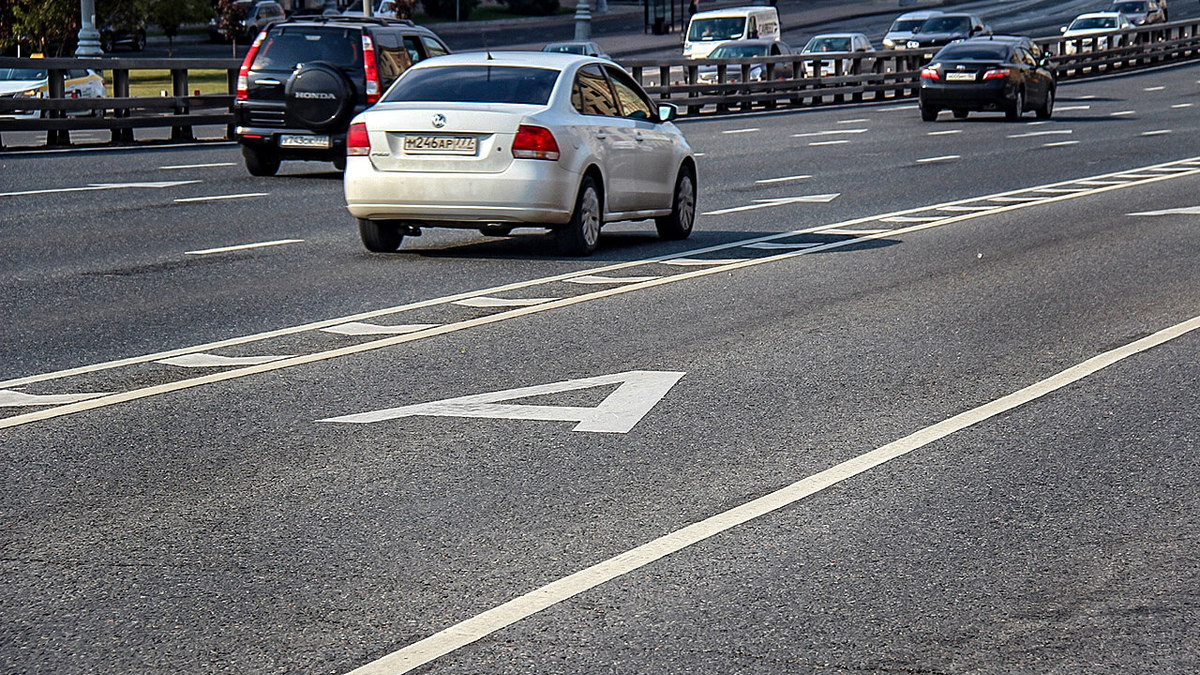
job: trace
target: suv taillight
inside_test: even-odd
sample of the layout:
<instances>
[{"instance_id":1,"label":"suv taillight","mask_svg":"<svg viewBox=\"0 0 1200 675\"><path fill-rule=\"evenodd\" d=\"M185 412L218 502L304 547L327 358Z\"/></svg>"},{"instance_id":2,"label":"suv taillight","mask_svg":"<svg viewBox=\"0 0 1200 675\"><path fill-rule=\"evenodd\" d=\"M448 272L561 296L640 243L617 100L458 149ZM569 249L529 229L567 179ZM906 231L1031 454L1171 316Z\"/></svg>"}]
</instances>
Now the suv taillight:
<instances>
[{"instance_id":1,"label":"suv taillight","mask_svg":"<svg viewBox=\"0 0 1200 675\"><path fill-rule=\"evenodd\" d=\"M236 100L246 100L248 97L248 77L250 68L266 35L266 30L260 32L252 44L239 70L236 88Z\"/></svg>"},{"instance_id":2,"label":"suv taillight","mask_svg":"<svg viewBox=\"0 0 1200 675\"><path fill-rule=\"evenodd\" d=\"M346 142L347 156L368 156L370 153L370 141L368 132L365 123L354 123L349 126Z\"/></svg>"},{"instance_id":3,"label":"suv taillight","mask_svg":"<svg viewBox=\"0 0 1200 675\"><path fill-rule=\"evenodd\" d=\"M370 36L363 34L362 39L363 56L366 82L366 101L368 105L373 104L379 100L380 96L380 84L374 47L373 42Z\"/></svg>"},{"instance_id":4,"label":"suv taillight","mask_svg":"<svg viewBox=\"0 0 1200 675\"><path fill-rule=\"evenodd\" d=\"M549 129L528 125L520 125L512 144L512 155L517 158L552 160L558 160L560 156L559 148L555 139Z\"/></svg>"}]
</instances>

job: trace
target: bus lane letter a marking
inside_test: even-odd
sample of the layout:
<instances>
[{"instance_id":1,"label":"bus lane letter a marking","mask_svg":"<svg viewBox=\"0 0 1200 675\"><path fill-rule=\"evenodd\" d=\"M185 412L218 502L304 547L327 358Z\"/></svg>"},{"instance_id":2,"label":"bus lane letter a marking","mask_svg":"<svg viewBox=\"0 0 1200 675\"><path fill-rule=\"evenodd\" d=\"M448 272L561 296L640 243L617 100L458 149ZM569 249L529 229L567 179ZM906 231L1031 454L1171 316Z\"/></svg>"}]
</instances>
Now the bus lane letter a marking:
<instances>
[{"instance_id":1,"label":"bus lane letter a marking","mask_svg":"<svg viewBox=\"0 0 1200 675\"><path fill-rule=\"evenodd\" d=\"M572 431L610 433L628 433L686 373L682 372L637 370L610 375L586 378L454 398L431 402L323 419L321 422L372 423L416 415L431 416L578 422ZM595 407L550 406L501 403L515 399L613 385L621 385Z\"/></svg>"}]
</instances>

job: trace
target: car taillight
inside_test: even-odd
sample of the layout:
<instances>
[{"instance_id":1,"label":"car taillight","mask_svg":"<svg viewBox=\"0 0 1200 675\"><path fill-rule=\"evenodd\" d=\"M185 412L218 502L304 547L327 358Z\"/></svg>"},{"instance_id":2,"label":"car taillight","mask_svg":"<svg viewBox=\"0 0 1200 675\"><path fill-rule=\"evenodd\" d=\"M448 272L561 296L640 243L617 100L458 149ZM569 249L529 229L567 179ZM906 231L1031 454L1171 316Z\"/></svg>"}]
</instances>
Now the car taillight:
<instances>
[{"instance_id":1,"label":"car taillight","mask_svg":"<svg viewBox=\"0 0 1200 675\"><path fill-rule=\"evenodd\" d=\"M250 68L266 35L266 31L261 31L252 44L239 70L236 88L236 100L246 100L248 97L248 77Z\"/></svg>"},{"instance_id":2,"label":"car taillight","mask_svg":"<svg viewBox=\"0 0 1200 675\"><path fill-rule=\"evenodd\" d=\"M368 156L370 153L370 141L368 132L365 123L354 123L349 126L346 142L347 156Z\"/></svg>"},{"instance_id":3,"label":"car taillight","mask_svg":"<svg viewBox=\"0 0 1200 675\"><path fill-rule=\"evenodd\" d=\"M984 73L983 80L1000 79L1008 77L1008 70L1001 68L993 68L988 70Z\"/></svg>"},{"instance_id":4,"label":"car taillight","mask_svg":"<svg viewBox=\"0 0 1200 675\"><path fill-rule=\"evenodd\" d=\"M368 105L373 104L379 100L380 96L380 84L374 47L371 37L364 34L362 37L362 43L366 84L366 101Z\"/></svg>"},{"instance_id":5,"label":"car taillight","mask_svg":"<svg viewBox=\"0 0 1200 675\"><path fill-rule=\"evenodd\" d=\"M512 152L514 157L518 158L552 160L558 160L560 156L559 148L555 139L550 130L540 127L528 125L520 125L512 145Z\"/></svg>"},{"instance_id":6,"label":"car taillight","mask_svg":"<svg viewBox=\"0 0 1200 675\"><path fill-rule=\"evenodd\" d=\"M935 81L940 80L940 74L938 70L933 68L924 68L921 72L921 78Z\"/></svg>"}]
</instances>

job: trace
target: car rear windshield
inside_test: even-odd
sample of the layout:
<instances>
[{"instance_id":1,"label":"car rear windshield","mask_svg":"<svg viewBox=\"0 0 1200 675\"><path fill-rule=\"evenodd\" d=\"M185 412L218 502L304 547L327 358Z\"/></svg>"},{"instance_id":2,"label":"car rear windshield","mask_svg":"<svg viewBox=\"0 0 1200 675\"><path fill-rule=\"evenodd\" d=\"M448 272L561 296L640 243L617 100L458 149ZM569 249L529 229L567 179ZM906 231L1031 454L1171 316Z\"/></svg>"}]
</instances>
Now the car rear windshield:
<instances>
[{"instance_id":1,"label":"car rear windshield","mask_svg":"<svg viewBox=\"0 0 1200 675\"><path fill-rule=\"evenodd\" d=\"M889 32L911 32L921 27L925 20L926 19L898 19L889 30Z\"/></svg>"},{"instance_id":2,"label":"car rear windshield","mask_svg":"<svg viewBox=\"0 0 1200 675\"><path fill-rule=\"evenodd\" d=\"M745 18L739 17L714 17L716 18L693 19L687 37L688 41L710 41L735 39L742 38L746 22Z\"/></svg>"},{"instance_id":3,"label":"car rear windshield","mask_svg":"<svg viewBox=\"0 0 1200 675\"><path fill-rule=\"evenodd\" d=\"M1009 46L1002 44L972 44L954 45L944 48L937 56L937 60L972 61L997 61L1004 60L1009 52Z\"/></svg>"},{"instance_id":4,"label":"car rear windshield","mask_svg":"<svg viewBox=\"0 0 1200 675\"><path fill-rule=\"evenodd\" d=\"M414 69L407 72L385 96L384 102L446 102L501 103L543 105L548 101L560 71L551 69L516 66L490 66L463 65Z\"/></svg>"},{"instance_id":5,"label":"car rear windshield","mask_svg":"<svg viewBox=\"0 0 1200 675\"><path fill-rule=\"evenodd\" d=\"M965 17L936 17L927 20L920 28L920 33L944 33L965 32L969 30L971 26L971 20Z\"/></svg>"},{"instance_id":6,"label":"car rear windshield","mask_svg":"<svg viewBox=\"0 0 1200 675\"><path fill-rule=\"evenodd\" d=\"M710 54L710 58L750 58L762 56L766 56L768 52L768 47L764 45L736 46L724 45L715 50Z\"/></svg>"},{"instance_id":7,"label":"car rear windshield","mask_svg":"<svg viewBox=\"0 0 1200 675\"><path fill-rule=\"evenodd\" d=\"M1089 18L1087 19L1078 19L1069 26L1069 30L1083 30L1116 28L1116 20L1113 18Z\"/></svg>"},{"instance_id":8,"label":"car rear windshield","mask_svg":"<svg viewBox=\"0 0 1200 675\"><path fill-rule=\"evenodd\" d=\"M851 42L850 38L824 38L811 40L803 51L806 53L821 52L847 52L851 50Z\"/></svg>"},{"instance_id":9,"label":"car rear windshield","mask_svg":"<svg viewBox=\"0 0 1200 675\"><path fill-rule=\"evenodd\" d=\"M362 65L361 32L353 28L322 27L318 28L293 26L271 31L261 47L252 65L252 70L290 70L300 63L324 62L344 68L357 68Z\"/></svg>"},{"instance_id":10,"label":"car rear windshield","mask_svg":"<svg viewBox=\"0 0 1200 675\"><path fill-rule=\"evenodd\" d=\"M1126 13L1131 13L1146 12L1147 10L1145 2L1124 2L1122 3L1115 3L1110 7L1110 11Z\"/></svg>"}]
</instances>

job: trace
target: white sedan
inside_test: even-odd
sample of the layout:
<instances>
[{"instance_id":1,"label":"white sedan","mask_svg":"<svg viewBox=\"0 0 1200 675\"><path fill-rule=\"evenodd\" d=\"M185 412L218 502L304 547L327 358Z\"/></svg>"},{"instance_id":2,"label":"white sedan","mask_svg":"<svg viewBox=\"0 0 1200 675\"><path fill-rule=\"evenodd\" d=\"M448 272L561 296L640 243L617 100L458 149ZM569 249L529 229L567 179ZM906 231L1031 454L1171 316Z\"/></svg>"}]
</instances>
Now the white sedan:
<instances>
[{"instance_id":1,"label":"white sedan","mask_svg":"<svg viewBox=\"0 0 1200 675\"><path fill-rule=\"evenodd\" d=\"M679 240L691 234L695 213L697 174L692 150L672 120L678 112L673 105L654 103L627 73L610 61L584 56L535 52L480 52L444 56L415 64L384 94L379 103L353 119L348 134L344 190L349 212L357 218L363 243L372 252L396 251L405 234L419 234L421 227L434 226L478 229L489 235L505 235L516 226L534 226L553 230L564 253L586 256L596 248L601 227L608 222L653 218L660 237Z\"/></svg>"}]
</instances>

